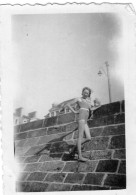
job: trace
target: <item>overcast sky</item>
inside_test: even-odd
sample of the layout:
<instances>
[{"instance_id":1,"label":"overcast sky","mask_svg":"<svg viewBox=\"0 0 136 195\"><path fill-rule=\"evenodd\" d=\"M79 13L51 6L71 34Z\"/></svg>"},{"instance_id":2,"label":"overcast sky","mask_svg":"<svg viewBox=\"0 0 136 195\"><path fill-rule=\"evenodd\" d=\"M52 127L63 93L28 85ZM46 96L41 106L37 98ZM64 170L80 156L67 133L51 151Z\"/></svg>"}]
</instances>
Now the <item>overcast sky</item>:
<instances>
[{"instance_id":1,"label":"overcast sky","mask_svg":"<svg viewBox=\"0 0 136 195\"><path fill-rule=\"evenodd\" d=\"M97 73L101 67L105 68L105 61L108 61L110 66L111 93L113 102L124 99L123 70L123 64L121 63L122 53L121 46L123 34L123 26L121 18L115 14L105 13L100 14L100 13L85 14L58 14L36 15L14 15L12 18L12 40L15 71L15 81L14 108L23 107L25 113L33 111L37 111L40 118L47 114L53 102L61 102L72 98L81 96L81 91L84 86L87 86L93 89L93 96L98 97L101 101L102 104L108 103L108 89L106 76L99 77Z\"/></svg>"}]
</instances>

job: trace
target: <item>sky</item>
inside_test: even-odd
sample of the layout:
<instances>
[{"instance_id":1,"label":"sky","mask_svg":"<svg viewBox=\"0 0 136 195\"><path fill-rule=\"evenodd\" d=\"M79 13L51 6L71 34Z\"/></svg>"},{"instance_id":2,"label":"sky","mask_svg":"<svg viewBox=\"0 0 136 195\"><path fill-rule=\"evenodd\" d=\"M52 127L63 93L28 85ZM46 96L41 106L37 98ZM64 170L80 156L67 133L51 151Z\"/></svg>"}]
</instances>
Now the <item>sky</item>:
<instances>
[{"instance_id":1,"label":"sky","mask_svg":"<svg viewBox=\"0 0 136 195\"><path fill-rule=\"evenodd\" d=\"M92 97L98 97L102 104L109 103L107 76L103 73L101 77L98 75L98 71L106 68L105 65L105 61L108 61L109 65L110 80L111 86L111 96L112 102L118 101L124 99L124 86L123 75L124 69L122 61L123 45L123 23L119 15L111 13L78 13L74 14L54 14L32 15L12 15L12 36L15 78L14 79L15 83L14 100L14 108L23 107L25 115L29 112L36 111L39 118L43 118L48 112L54 102L57 103L76 97L80 97L81 95L82 88L86 86L90 87L93 91Z\"/></svg>"}]
</instances>

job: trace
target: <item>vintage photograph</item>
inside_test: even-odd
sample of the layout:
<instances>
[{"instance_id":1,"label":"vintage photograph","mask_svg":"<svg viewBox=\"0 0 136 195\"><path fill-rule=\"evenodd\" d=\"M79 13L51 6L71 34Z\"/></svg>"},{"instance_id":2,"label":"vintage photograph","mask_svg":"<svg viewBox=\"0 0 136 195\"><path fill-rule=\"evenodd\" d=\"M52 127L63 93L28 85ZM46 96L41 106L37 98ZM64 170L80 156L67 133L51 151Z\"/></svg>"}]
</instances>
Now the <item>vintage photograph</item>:
<instances>
[{"instance_id":1,"label":"vintage photograph","mask_svg":"<svg viewBox=\"0 0 136 195\"><path fill-rule=\"evenodd\" d=\"M17 179L16 190L20 192L67 191L92 190L101 190L126 189L125 123L125 106L123 72L123 64L120 64L120 44L122 40L123 32L123 24L119 14L113 13L68 13L66 14L19 15L12 15L12 38L17 61L18 75L17 91L14 102L15 110L14 115L15 137L15 157L20 164L20 172Z\"/></svg>"},{"instance_id":2,"label":"vintage photograph","mask_svg":"<svg viewBox=\"0 0 136 195\"><path fill-rule=\"evenodd\" d=\"M117 9L113 11L103 6L101 9L97 7L92 11L86 8L79 10L79 9L56 12L28 12L24 13L20 12L11 15L11 41L12 57L14 64L12 69L14 86L13 97L13 141L14 159L16 163L15 192L44 192L73 191L101 191L105 190L110 192L115 190L122 191L127 189L127 183L126 164L127 160L126 151L127 147L126 136L126 125L125 108L126 104L125 87L126 63L128 66L128 55L129 19Z\"/></svg>"}]
</instances>

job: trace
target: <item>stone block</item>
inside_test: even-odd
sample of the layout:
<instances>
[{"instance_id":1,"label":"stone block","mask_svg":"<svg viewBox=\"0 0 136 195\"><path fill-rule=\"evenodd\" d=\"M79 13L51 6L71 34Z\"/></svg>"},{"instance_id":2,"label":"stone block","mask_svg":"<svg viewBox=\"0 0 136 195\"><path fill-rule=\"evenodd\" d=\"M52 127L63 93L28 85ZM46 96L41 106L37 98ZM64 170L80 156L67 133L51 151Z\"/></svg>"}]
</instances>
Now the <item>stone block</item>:
<instances>
[{"instance_id":1,"label":"stone block","mask_svg":"<svg viewBox=\"0 0 136 195\"><path fill-rule=\"evenodd\" d=\"M43 181L45 177L47 174L47 173L38 172L34 172L32 173L31 173L27 179L27 181Z\"/></svg>"},{"instance_id":2,"label":"stone block","mask_svg":"<svg viewBox=\"0 0 136 195\"><path fill-rule=\"evenodd\" d=\"M31 138L47 135L45 134L47 134L47 130L45 127L44 129L40 129L32 131L28 131L28 136L26 137Z\"/></svg>"},{"instance_id":3,"label":"stone block","mask_svg":"<svg viewBox=\"0 0 136 195\"><path fill-rule=\"evenodd\" d=\"M33 147L31 146L36 146L38 143L39 137L35 137L37 138L31 138L26 140L25 145L26 146Z\"/></svg>"},{"instance_id":4,"label":"stone block","mask_svg":"<svg viewBox=\"0 0 136 195\"><path fill-rule=\"evenodd\" d=\"M100 160L97 167L96 172L116 172L118 164L118 160Z\"/></svg>"},{"instance_id":5,"label":"stone block","mask_svg":"<svg viewBox=\"0 0 136 195\"><path fill-rule=\"evenodd\" d=\"M113 114L121 112L120 111L120 102L113 102L113 103L102 105L101 107L94 111L93 117L94 116L96 118L98 118L102 116L112 115Z\"/></svg>"},{"instance_id":6,"label":"stone block","mask_svg":"<svg viewBox=\"0 0 136 195\"><path fill-rule=\"evenodd\" d=\"M16 187L17 192L30 192L31 184L30 182L17 182Z\"/></svg>"},{"instance_id":7,"label":"stone block","mask_svg":"<svg viewBox=\"0 0 136 195\"><path fill-rule=\"evenodd\" d=\"M21 129L20 125L16 125L15 127L14 125L14 133L19 133L20 131L20 127Z\"/></svg>"},{"instance_id":8,"label":"stone block","mask_svg":"<svg viewBox=\"0 0 136 195\"><path fill-rule=\"evenodd\" d=\"M68 134L65 134L65 136L63 140L71 140L73 136L73 132L72 132Z\"/></svg>"},{"instance_id":9,"label":"stone block","mask_svg":"<svg viewBox=\"0 0 136 195\"><path fill-rule=\"evenodd\" d=\"M89 156L89 159L92 160L105 159L111 159L112 153L112 151L110 150L99 150L97 151L98 150L91 152Z\"/></svg>"},{"instance_id":10,"label":"stone block","mask_svg":"<svg viewBox=\"0 0 136 195\"><path fill-rule=\"evenodd\" d=\"M115 119L114 122L115 124L120 123L125 123L125 114L123 113L121 114L115 115Z\"/></svg>"},{"instance_id":11,"label":"stone block","mask_svg":"<svg viewBox=\"0 0 136 195\"><path fill-rule=\"evenodd\" d=\"M47 135L54 134L55 135L59 133L65 133L66 131L66 127L64 126L55 126L57 127L52 127L48 128Z\"/></svg>"},{"instance_id":12,"label":"stone block","mask_svg":"<svg viewBox=\"0 0 136 195\"><path fill-rule=\"evenodd\" d=\"M77 183L81 184L83 180L84 176L84 174L80 173L69 173L66 177L65 181L63 182L66 183Z\"/></svg>"},{"instance_id":13,"label":"stone block","mask_svg":"<svg viewBox=\"0 0 136 195\"><path fill-rule=\"evenodd\" d=\"M76 161L72 161L74 162L67 162L63 170L63 172L77 172L75 171L84 172L92 172L94 171L96 167L98 162L96 161L90 161L83 163L85 162L79 162L79 163Z\"/></svg>"},{"instance_id":14,"label":"stone block","mask_svg":"<svg viewBox=\"0 0 136 195\"><path fill-rule=\"evenodd\" d=\"M40 158L40 156L36 155L35 156L31 156L26 158L24 162L25 163L31 163L38 162L38 161Z\"/></svg>"},{"instance_id":15,"label":"stone block","mask_svg":"<svg viewBox=\"0 0 136 195\"><path fill-rule=\"evenodd\" d=\"M21 133L15 134L15 140L19 140L26 139L28 134L25 132L26 133Z\"/></svg>"},{"instance_id":16,"label":"stone block","mask_svg":"<svg viewBox=\"0 0 136 195\"><path fill-rule=\"evenodd\" d=\"M111 141L109 147L111 149L116 149L119 148L117 149L124 148L125 148L125 136L123 135L119 135L121 136L113 136L111 139Z\"/></svg>"},{"instance_id":17,"label":"stone block","mask_svg":"<svg viewBox=\"0 0 136 195\"><path fill-rule=\"evenodd\" d=\"M32 182L30 190L30 192L42 192L47 191L49 184L40 182Z\"/></svg>"},{"instance_id":18,"label":"stone block","mask_svg":"<svg viewBox=\"0 0 136 195\"><path fill-rule=\"evenodd\" d=\"M15 143L15 147L23 147L25 145L26 147L25 143L28 141L25 139L21 140L16 140Z\"/></svg>"},{"instance_id":19,"label":"stone block","mask_svg":"<svg viewBox=\"0 0 136 195\"><path fill-rule=\"evenodd\" d=\"M58 124L63 124L73 122L75 121L75 114L73 113L66 113L68 114L60 115L58 117Z\"/></svg>"},{"instance_id":20,"label":"stone block","mask_svg":"<svg viewBox=\"0 0 136 195\"><path fill-rule=\"evenodd\" d=\"M42 163L30 163L26 165L24 171L29 172L39 171L37 170L41 167Z\"/></svg>"},{"instance_id":21,"label":"stone block","mask_svg":"<svg viewBox=\"0 0 136 195\"><path fill-rule=\"evenodd\" d=\"M30 173L28 172L20 172L18 177L17 180L20 181L25 181L28 176Z\"/></svg>"},{"instance_id":22,"label":"stone block","mask_svg":"<svg viewBox=\"0 0 136 195\"><path fill-rule=\"evenodd\" d=\"M45 119L44 124L45 127L53 126L57 125L57 122L58 118L56 117L53 117Z\"/></svg>"},{"instance_id":23,"label":"stone block","mask_svg":"<svg viewBox=\"0 0 136 195\"><path fill-rule=\"evenodd\" d=\"M96 190L108 190L111 188L109 187L96 186L86 185L73 185L71 191L83 191Z\"/></svg>"},{"instance_id":24,"label":"stone block","mask_svg":"<svg viewBox=\"0 0 136 195\"><path fill-rule=\"evenodd\" d=\"M92 138L91 141L88 142L84 144L84 147L85 151L96 150L103 150L107 149L109 138L110 137L94 137L96 138Z\"/></svg>"},{"instance_id":25,"label":"stone block","mask_svg":"<svg viewBox=\"0 0 136 195\"><path fill-rule=\"evenodd\" d=\"M76 169L78 165L78 162L76 161L74 162L66 162L66 164L63 170L63 172L75 172Z\"/></svg>"},{"instance_id":26,"label":"stone block","mask_svg":"<svg viewBox=\"0 0 136 195\"><path fill-rule=\"evenodd\" d=\"M107 117L100 117L102 118L97 118L92 120L88 120L88 125L90 128L94 127L103 126L107 124Z\"/></svg>"},{"instance_id":27,"label":"stone block","mask_svg":"<svg viewBox=\"0 0 136 195\"><path fill-rule=\"evenodd\" d=\"M115 119L115 115L108 115L107 118L107 124L105 125L111 125L115 123L114 121Z\"/></svg>"},{"instance_id":28,"label":"stone block","mask_svg":"<svg viewBox=\"0 0 136 195\"><path fill-rule=\"evenodd\" d=\"M122 111L123 112L125 112L125 103L124 99L121 103Z\"/></svg>"},{"instance_id":29,"label":"stone block","mask_svg":"<svg viewBox=\"0 0 136 195\"><path fill-rule=\"evenodd\" d=\"M66 174L64 173L48 173L48 174L45 179L44 181L51 182L63 182L64 179Z\"/></svg>"},{"instance_id":30,"label":"stone block","mask_svg":"<svg viewBox=\"0 0 136 195\"><path fill-rule=\"evenodd\" d=\"M24 156L26 152L31 148L27 146L25 147L16 147L15 150L15 155L18 156Z\"/></svg>"},{"instance_id":31,"label":"stone block","mask_svg":"<svg viewBox=\"0 0 136 195\"><path fill-rule=\"evenodd\" d=\"M22 156L17 156L19 157L15 157L16 161L19 163L23 163L24 162L26 157Z\"/></svg>"},{"instance_id":32,"label":"stone block","mask_svg":"<svg viewBox=\"0 0 136 195\"><path fill-rule=\"evenodd\" d=\"M126 187L110 187L111 190L117 190L126 189Z\"/></svg>"},{"instance_id":33,"label":"stone block","mask_svg":"<svg viewBox=\"0 0 136 195\"><path fill-rule=\"evenodd\" d=\"M70 191L71 187L71 185L67 184L62 184L52 183L48 190L49 191Z\"/></svg>"},{"instance_id":34,"label":"stone block","mask_svg":"<svg viewBox=\"0 0 136 195\"><path fill-rule=\"evenodd\" d=\"M40 162L51 161L56 160L60 160L63 154L61 153L55 153L57 154L53 153L54 154L50 153L52 154L45 154L41 155L41 157L39 161Z\"/></svg>"},{"instance_id":35,"label":"stone block","mask_svg":"<svg viewBox=\"0 0 136 195\"><path fill-rule=\"evenodd\" d=\"M92 137L96 137L101 135L102 133L103 128L101 127L97 127L99 128L94 128L90 129L91 138Z\"/></svg>"},{"instance_id":36,"label":"stone block","mask_svg":"<svg viewBox=\"0 0 136 195\"><path fill-rule=\"evenodd\" d=\"M120 164L119 168L118 173L125 174L126 174L126 161L124 160L123 159L120 163Z\"/></svg>"},{"instance_id":37,"label":"stone block","mask_svg":"<svg viewBox=\"0 0 136 195\"><path fill-rule=\"evenodd\" d=\"M78 170L80 172L93 172L95 169L98 163L98 161L89 161L85 162L86 163L82 162L78 163L77 171Z\"/></svg>"},{"instance_id":38,"label":"stone block","mask_svg":"<svg viewBox=\"0 0 136 195\"><path fill-rule=\"evenodd\" d=\"M114 153L113 158L116 159L126 159L126 150L124 149L117 149L119 150L114 150Z\"/></svg>"},{"instance_id":39,"label":"stone block","mask_svg":"<svg viewBox=\"0 0 136 195\"><path fill-rule=\"evenodd\" d=\"M39 142L38 140L38 145L50 143L58 142L63 141L64 137L65 139L65 134L63 133L59 134L56 134L48 135L40 137Z\"/></svg>"},{"instance_id":40,"label":"stone block","mask_svg":"<svg viewBox=\"0 0 136 195\"><path fill-rule=\"evenodd\" d=\"M21 125L20 133L21 132L22 132L34 129L42 128L43 120L44 119L40 120L39 120L27 123Z\"/></svg>"},{"instance_id":41,"label":"stone block","mask_svg":"<svg viewBox=\"0 0 136 195\"><path fill-rule=\"evenodd\" d=\"M73 131L77 130L78 126L78 123L76 122L71 123L66 125L65 124L66 132Z\"/></svg>"},{"instance_id":42,"label":"stone block","mask_svg":"<svg viewBox=\"0 0 136 195\"><path fill-rule=\"evenodd\" d=\"M126 185L126 176L124 175L112 174L108 174L107 178L105 180L104 185L109 186L120 187L124 187L125 189Z\"/></svg>"},{"instance_id":43,"label":"stone block","mask_svg":"<svg viewBox=\"0 0 136 195\"><path fill-rule=\"evenodd\" d=\"M53 161L49 162L45 162L40 168L39 171L46 172L50 171L51 172L59 172L63 169L64 165L64 162L60 161Z\"/></svg>"},{"instance_id":44,"label":"stone block","mask_svg":"<svg viewBox=\"0 0 136 195\"><path fill-rule=\"evenodd\" d=\"M25 156L38 155L45 153L48 153L50 150L51 145L49 144L43 144L45 145L35 146L30 148L25 154Z\"/></svg>"},{"instance_id":45,"label":"stone block","mask_svg":"<svg viewBox=\"0 0 136 195\"><path fill-rule=\"evenodd\" d=\"M100 173L87 173L86 177L85 178L83 183L86 184L99 185L101 185L102 179L103 181L104 174Z\"/></svg>"},{"instance_id":46,"label":"stone block","mask_svg":"<svg viewBox=\"0 0 136 195\"><path fill-rule=\"evenodd\" d=\"M60 153L64 152L69 151L69 150L71 143L72 142L69 143L65 141L60 141L62 142L57 142L52 144L52 146L50 150L50 153Z\"/></svg>"},{"instance_id":47,"label":"stone block","mask_svg":"<svg viewBox=\"0 0 136 195\"><path fill-rule=\"evenodd\" d=\"M108 126L104 127L102 134L102 136L114 135L118 135L125 134L125 125L124 124L122 125Z\"/></svg>"}]
</instances>

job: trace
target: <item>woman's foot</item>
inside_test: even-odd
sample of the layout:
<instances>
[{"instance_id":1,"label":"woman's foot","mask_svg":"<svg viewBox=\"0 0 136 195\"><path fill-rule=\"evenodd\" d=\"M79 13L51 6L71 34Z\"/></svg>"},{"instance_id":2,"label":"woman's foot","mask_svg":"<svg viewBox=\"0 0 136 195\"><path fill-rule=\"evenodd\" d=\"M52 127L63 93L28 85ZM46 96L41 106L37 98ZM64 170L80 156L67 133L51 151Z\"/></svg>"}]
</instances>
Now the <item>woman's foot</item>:
<instances>
[{"instance_id":1,"label":"woman's foot","mask_svg":"<svg viewBox=\"0 0 136 195\"><path fill-rule=\"evenodd\" d=\"M90 160L86 158L85 158L81 156L82 157L78 157L78 161L80 161L85 162Z\"/></svg>"}]
</instances>

